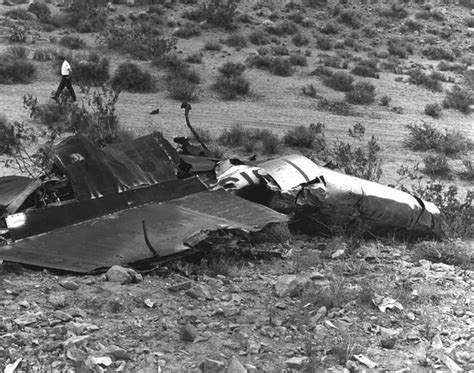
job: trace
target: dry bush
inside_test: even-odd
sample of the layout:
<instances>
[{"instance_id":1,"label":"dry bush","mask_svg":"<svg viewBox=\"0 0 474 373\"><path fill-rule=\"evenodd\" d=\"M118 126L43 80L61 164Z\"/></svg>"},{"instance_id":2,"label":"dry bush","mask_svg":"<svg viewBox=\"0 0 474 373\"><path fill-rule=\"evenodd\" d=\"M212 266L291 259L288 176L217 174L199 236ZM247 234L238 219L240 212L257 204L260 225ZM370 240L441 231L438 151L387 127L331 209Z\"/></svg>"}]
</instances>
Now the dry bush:
<instances>
[{"instance_id":1,"label":"dry bush","mask_svg":"<svg viewBox=\"0 0 474 373\"><path fill-rule=\"evenodd\" d=\"M313 98L319 97L316 89L314 85L313 84L309 84L307 85L302 87L301 89L303 94Z\"/></svg>"},{"instance_id":2,"label":"dry bush","mask_svg":"<svg viewBox=\"0 0 474 373\"><path fill-rule=\"evenodd\" d=\"M76 63L74 63L74 80L79 83L92 86L100 86L107 82L109 78L109 61L107 57L100 57L98 53L91 52L83 57Z\"/></svg>"},{"instance_id":3,"label":"dry bush","mask_svg":"<svg viewBox=\"0 0 474 373\"><path fill-rule=\"evenodd\" d=\"M0 56L0 84L27 84L32 82L34 77L36 73L36 67L30 62L26 60L22 59L17 59L6 56Z\"/></svg>"},{"instance_id":4,"label":"dry bush","mask_svg":"<svg viewBox=\"0 0 474 373\"><path fill-rule=\"evenodd\" d=\"M284 143L288 146L293 147L297 147L312 148L314 141L316 140L317 134L308 127L302 126L298 126L288 130L285 134L283 138Z\"/></svg>"},{"instance_id":5,"label":"dry bush","mask_svg":"<svg viewBox=\"0 0 474 373\"><path fill-rule=\"evenodd\" d=\"M375 86L368 82L357 82L352 90L346 93L346 99L349 103L356 104L369 104L373 102L375 98Z\"/></svg>"},{"instance_id":6,"label":"dry bush","mask_svg":"<svg viewBox=\"0 0 474 373\"><path fill-rule=\"evenodd\" d=\"M274 134L267 130L261 130L261 135L262 149L265 154L276 154L280 143L280 140L278 136Z\"/></svg>"},{"instance_id":7,"label":"dry bush","mask_svg":"<svg viewBox=\"0 0 474 373\"><path fill-rule=\"evenodd\" d=\"M202 63L202 59L203 57L201 53L197 52L186 57L186 62L195 64L199 64Z\"/></svg>"},{"instance_id":8,"label":"dry bush","mask_svg":"<svg viewBox=\"0 0 474 373\"><path fill-rule=\"evenodd\" d=\"M331 37L323 35L321 35L317 37L317 45L319 49L326 51L331 50L333 47L333 42Z\"/></svg>"},{"instance_id":9,"label":"dry bush","mask_svg":"<svg viewBox=\"0 0 474 373\"><path fill-rule=\"evenodd\" d=\"M445 130L444 133L427 123L422 123L422 125L415 125L411 124L407 126L409 134L403 143L410 149L416 151L422 151L433 150L449 156L453 156L466 151L472 148L472 142L464 137L459 131L451 131Z\"/></svg>"},{"instance_id":10,"label":"dry bush","mask_svg":"<svg viewBox=\"0 0 474 373\"><path fill-rule=\"evenodd\" d=\"M248 37L251 43L255 45L266 45L270 43L270 39L267 33L260 29L258 29L251 32Z\"/></svg>"},{"instance_id":11,"label":"dry bush","mask_svg":"<svg viewBox=\"0 0 474 373\"><path fill-rule=\"evenodd\" d=\"M66 35L59 40L59 44L63 47L71 49L81 49L85 47L86 47L86 43L80 38L76 36Z\"/></svg>"},{"instance_id":12,"label":"dry bush","mask_svg":"<svg viewBox=\"0 0 474 373\"><path fill-rule=\"evenodd\" d=\"M361 25L361 14L353 10L344 10L339 14L338 21L354 29L358 29Z\"/></svg>"},{"instance_id":13,"label":"dry bush","mask_svg":"<svg viewBox=\"0 0 474 373\"><path fill-rule=\"evenodd\" d=\"M295 46L299 47L310 44L309 43L309 40L305 35L301 33L297 33L292 37L292 41Z\"/></svg>"},{"instance_id":14,"label":"dry bush","mask_svg":"<svg viewBox=\"0 0 474 373\"><path fill-rule=\"evenodd\" d=\"M124 62L119 65L112 78L111 83L112 87L116 90L123 90L133 92L152 92L155 88L156 84L154 79L151 74L146 71L141 69L138 65L130 62Z\"/></svg>"},{"instance_id":15,"label":"dry bush","mask_svg":"<svg viewBox=\"0 0 474 373\"><path fill-rule=\"evenodd\" d=\"M364 60L359 62L354 68L351 72L356 75L367 77L379 78L380 76L379 71L381 71L377 68L378 60L374 59L370 59L368 60Z\"/></svg>"},{"instance_id":16,"label":"dry bush","mask_svg":"<svg viewBox=\"0 0 474 373\"><path fill-rule=\"evenodd\" d=\"M247 41L246 37L240 34L230 34L224 41L225 44L232 47L241 48L245 48L247 45Z\"/></svg>"},{"instance_id":17,"label":"dry bush","mask_svg":"<svg viewBox=\"0 0 474 373\"><path fill-rule=\"evenodd\" d=\"M298 66L303 66L301 67L307 66L307 59L304 55L295 53L292 53L289 58L290 58L290 61L291 65Z\"/></svg>"},{"instance_id":18,"label":"dry bush","mask_svg":"<svg viewBox=\"0 0 474 373\"><path fill-rule=\"evenodd\" d=\"M191 83L187 80L179 76L171 76L168 81L168 87L169 97L176 100L181 101L195 101L198 97L197 87L196 84Z\"/></svg>"},{"instance_id":19,"label":"dry bush","mask_svg":"<svg viewBox=\"0 0 474 373\"><path fill-rule=\"evenodd\" d=\"M28 55L28 49L22 46L10 46L5 50L5 55L11 58L16 59L26 59Z\"/></svg>"},{"instance_id":20,"label":"dry bush","mask_svg":"<svg viewBox=\"0 0 474 373\"><path fill-rule=\"evenodd\" d=\"M271 46L271 51L274 55L279 56L287 56L289 55L289 51L287 47L280 45L276 45L278 46Z\"/></svg>"},{"instance_id":21,"label":"dry bush","mask_svg":"<svg viewBox=\"0 0 474 373\"><path fill-rule=\"evenodd\" d=\"M232 26L236 11L240 0L207 0L202 3L200 9L203 19L207 21L210 25L228 28Z\"/></svg>"},{"instance_id":22,"label":"dry bush","mask_svg":"<svg viewBox=\"0 0 474 373\"><path fill-rule=\"evenodd\" d=\"M74 27L78 32L85 33L102 31L107 25L107 14L106 7L107 1L103 0L73 0L66 9L67 12L52 16L50 22L55 26L61 28Z\"/></svg>"},{"instance_id":23,"label":"dry bush","mask_svg":"<svg viewBox=\"0 0 474 373\"><path fill-rule=\"evenodd\" d=\"M241 146L248 141L251 135L249 131L244 129L241 124L235 124L229 129L225 129L221 134L218 139L218 141L221 145L231 147L237 147Z\"/></svg>"},{"instance_id":24,"label":"dry bush","mask_svg":"<svg viewBox=\"0 0 474 373\"><path fill-rule=\"evenodd\" d=\"M298 27L296 23L290 20L286 20L279 22L273 26L267 28L268 32L277 36L290 35L296 34L298 31Z\"/></svg>"},{"instance_id":25,"label":"dry bush","mask_svg":"<svg viewBox=\"0 0 474 373\"><path fill-rule=\"evenodd\" d=\"M323 26L320 27L319 31L324 34L329 35L334 35L339 33L341 28L340 27L337 23L333 21L328 21L330 22L326 22Z\"/></svg>"},{"instance_id":26,"label":"dry bush","mask_svg":"<svg viewBox=\"0 0 474 373\"><path fill-rule=\"evenodd\" d=\"M434 118L439 118L441 114L442 110L442 106L437 103L433 103L431 104L427 104L424 109L425 114Z\"/></svg>"},{"instance_id":27,"label":"dry bush","mask_svg":"<svg viewBox=\"0 0 474 373\"><path fill-rule=\"evenodd\" d=\"M438 60L443 60L454 61L456 57L452 49L447 47L437 46L428 46L422 49L422 54L431 59Z\"/></svg>"},{"instance_id":28,"label":"dry bush","mask_svg":"<svg viewBox=\"0 0 474 373\"><path fill-rule=\"evenodd\" d=\"M446 97L443 101L443 106L446 108L452 108L460 111L463 113L467 114L471 112L471 106L474 105L474 96L473 91L468 88L465 88L458 85L454 85L451 90L446 93Z\"/></svg>"},{"instance_id":29,"label":"dry bush","mask_svg":"<svg viewBox=\"0 0 474 373\"><path fill-rule=\"evenodd\" d=\"M24 9L20 8L14 8L5 12L5 16L14 19L26 21L30 21L34 18L33 17L29 12Z\"/></svg>"},{"instance_id":30,"label":"dry bush","mask_svg":"<svg viewBox=\"0 0 474 373\"><path fill-rule=\"evenodd\" d=\"M100 42L111 49L130 54L134 57L141 60L151 59L155 60L170 52L176 44L176 39L172 37L168 38L162 36L162 31L151 24L135 24L131 25L109 25L99 36Z\"/></svg>"},{"instance_id":31,"label":"dry bush","mask_svg":"<svg viewBox=\"0 0 474 373\"><path fill-rule=\"evenodd\" d=\"M435 154L433 155L428 155L423 158L424 166L424 172L433 178L440 178L447 179L451 178L451 171L448 162L447 157L443 154Z\"/></svg>"},{"instance_id":32,"label":"dry bush","mask_svg":"<svg viewBox=\"0 0 474 373\"><path fill-rule=\"evenodd\" d=\"M441 61L437 66L437 69L440 71L450 71L459 73L464 71L467 69L467 65L458 63L450 63L445 61Z\"/></svg>"},{"instance_id":33,"label":"dry bush","mask_svg":"<svg viewBox=\"0 0 474 373\"><path fill-rule=\"evenodd\" d=\"M334 73L329 77L324 80L324 84L336 90L346 92L351 91L353 88L352 82L353 84L354 78L350 75L349 74L342 72L338 71Z\"/></svg>"},{"instance_id":34,"label":"dry bush","mask_svg":"<svg viewBox=\"0 0 474 373\"><path fill-rule=\"evenodd\" d=\"M245 69L245 65L238 63L227 62L219 68L220 75L216 79L212 89L216 90L224 99L234 99L238 96L240 96L248 94L250 89L250 84L242 75Z\"/></svg>"},{"instance_id":35,"label":"dry bush","mask_svg":"<svg viewBox=\"0 0 474 373\"><path fill-rule=\"evenodd\" d=\"M399 58L405 59L406 58L413 53L413 46L410 44L403 41L399 39L390 39L388 42L388 52L391 56L395 56Z\"/></svg>"},{"instance_id":36,"label":"dry bush","mask_svg":"<svg viewBox=\"0 0 474 373\"><path fill-rule=\"evenodd\" d=\"M15 127L10 123L5 115L1 114L0 117L0 155L4 154L9 156L15 153L17 149L20 144L15 132Z\"/></svg>"},{"instance_id":37,"label":"dry bush","mask_svg":"<svg viewBox=\"0 0 474 373\"><path fill-rule=\"evenodd\" d=\"M281 76L285 77L290 76L293 74L293 70L291 62L289 58L283 57L276 57L272 59L272 60L270 68L271 73L275 75Z\"/></svg>"},{"instance_id":38,"label":"dry bush","mask_svg":"<svg viewBox=\"0 0 474 373\"><path fill-rule=\"evenodd\" d=\"M411 248L412 254L412 259L414 262L418 262L423 259L428 260L434 263L442 263L459 266L462 268L470 269L474 264L474 255L472 251L469 247L469 243L465 243L460 241L443 241L439 242L431 241L425 241L416 244Z\"/></svg>"},{"instance_id":39,"label":"dry bush","mask_svg":"<svg viewBox=\"0 0 474 373\"><path fill-rule=\"evenodd\" d=\"M383 16L385 17L392 18L397 18L402 19L407 17L408 16L408 12L404 7L403 5L399 3L394 2L388 7L382 8L379 13Z\"/></svg>"},{"instance_id":40,"label":"dry bush","mask_svg":"<svg viewBox=\"0 0 474 373\"><path fill-rule=\"evenodd\" d=\"M49 7L45 2L39 1L33 1L28 7L28 12L32 13L36 15L40 21L44 22L48 22L50 20L51 12L50 8Z\"/></svg>"},{"instance_id":41,"label":"dry bush","mask_svg":"<svg viewBox=\"0 0 474 373\"><path fill-rule=\"evenodd\" d=\"M210 51L220 51L222 48L222 46L219 41L215 40L207 40L204 45L204 49Z\"/></svg>"},{"instance_id":42,"label":"dry bush","mask_svg":"<svg viewBox=\"0 0 474 373\"><path fill-rule=\"evenodd\" d=\"M438 79L433 78L433 73L431 76L426 74L419 68L410 70L409 75L409 81L410 83L422 86L433 91L440 92L442 91L442 85Z\"/></svg>"},{"instance_id":43,"label":"dry bush","mask_svg":"<svg viewBox=\"0 0 474 373\"><path fill-rule=\"evenodd\" d=\"M187 22L180 27L178 29L174 34L176 37L183 38L187 39L192 37L201 35L201 31L200 27L196 24L191 22Z\"/></svg>"},{"instance_id":44,"label":"dry bush","mask_svg":"<svg viewBox=\"0 0 474 373\"><path fill-rule=\"evenodd\" d=\"M41 49L36 49L33 54L33 60L42 61L47 61L56 60L58 57L59 52L56 50L52 48L39 48Z\"/></svg>"}]
</instances>

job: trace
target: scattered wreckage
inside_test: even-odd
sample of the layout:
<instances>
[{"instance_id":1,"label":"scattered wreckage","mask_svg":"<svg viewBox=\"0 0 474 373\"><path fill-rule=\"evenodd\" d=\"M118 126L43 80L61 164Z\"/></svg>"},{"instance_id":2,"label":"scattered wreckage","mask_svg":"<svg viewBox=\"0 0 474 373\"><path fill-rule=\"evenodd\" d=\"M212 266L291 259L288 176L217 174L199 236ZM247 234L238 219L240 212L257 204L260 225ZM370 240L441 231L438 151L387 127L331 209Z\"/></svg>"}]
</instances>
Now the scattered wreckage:
<instances>
[{"instance_id":1,"label":"scattered wreckage","mask_svg":"<svg viewBox=\"0 0 474 373\"><path fill-rule=\"evenodd\" d=\"M83 273L118 264L128 264L174 257L186 254L214 232L256 232L271 224L286 223L304 210L323 219L321 226L314 225L315 231L343 216L348 217L356 213L373 228L405 229L425 233L440 234L440 212L434 204L389 187L339 173L317 165L303 155L291 155L261 162L243 162L235 159L221 160L210 157L207 148L193 146L184 138L174 139L181 147L180 153L158 132L131 141L99 147L78 134L68 137L55 146L51 155L51 172L37 179L20 176L0 177L0 260ZM190 127L187 115L190 107L185 107L187 123Z\"/></svg>"}]
</instances>

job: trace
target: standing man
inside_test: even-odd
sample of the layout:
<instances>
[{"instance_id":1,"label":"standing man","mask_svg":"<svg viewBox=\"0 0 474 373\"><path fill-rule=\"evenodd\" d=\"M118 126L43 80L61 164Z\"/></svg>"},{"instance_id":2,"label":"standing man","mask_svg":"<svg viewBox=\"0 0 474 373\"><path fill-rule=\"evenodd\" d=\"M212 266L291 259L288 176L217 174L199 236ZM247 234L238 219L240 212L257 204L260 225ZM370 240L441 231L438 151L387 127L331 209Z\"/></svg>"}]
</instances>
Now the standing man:
<instances>
[{"instance_id":1,"label":"standing man","mask_svg":"<svg viewBox=\"0 0 474 373\"><path fill-rule=\"evenodd\" d=\"M76 96L72 86L72 80L71 75L72 69L68 61L65 59L62 64L61 69L61 74L62 78L60 83L56 92L52 97L53 99L57 100L59 96L65 87L67 88L70 94L73 101L76 101Z\"/></svg>"}]
</instances>

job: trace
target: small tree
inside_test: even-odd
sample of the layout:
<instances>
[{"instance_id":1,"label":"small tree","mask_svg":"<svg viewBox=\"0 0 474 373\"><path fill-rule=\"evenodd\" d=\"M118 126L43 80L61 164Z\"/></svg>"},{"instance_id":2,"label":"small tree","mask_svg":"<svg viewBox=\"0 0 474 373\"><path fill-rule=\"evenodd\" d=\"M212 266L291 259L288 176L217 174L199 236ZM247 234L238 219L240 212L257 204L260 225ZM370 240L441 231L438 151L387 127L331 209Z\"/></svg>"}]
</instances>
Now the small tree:
<instances>
[{"instance_id":1,"label":"small tree","mask_svg":"<svg viewBox=\"0 0 474 373\"><path fill-rule=\"evenodd\" d=\"M201 10L203 17L206 21L212 25L222 27L228 27L232 24L236 11L238 5L241 0L208 0L201 5Z\"/></svg>"}]
</instances>

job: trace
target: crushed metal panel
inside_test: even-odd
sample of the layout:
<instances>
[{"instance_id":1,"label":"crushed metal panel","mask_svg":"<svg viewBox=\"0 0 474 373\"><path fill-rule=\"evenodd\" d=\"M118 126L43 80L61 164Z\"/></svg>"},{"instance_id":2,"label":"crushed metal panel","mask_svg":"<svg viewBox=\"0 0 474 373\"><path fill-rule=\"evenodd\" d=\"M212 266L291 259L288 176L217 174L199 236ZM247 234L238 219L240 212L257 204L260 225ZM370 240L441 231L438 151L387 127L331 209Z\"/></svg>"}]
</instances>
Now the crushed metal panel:
<instances>
[{"instance_id":1,"label":"crushed metal panel","mask_svg":"<svg viewBox=\"0 0 474 373\"><path fill-rule=\"evenodd\" d=\"M5 176L0 178L0 214L20 195L21 195L30 184L36 180L28 177L18 176Z\"/></svg>"},{"instance_id":2,"label":"crushed metal panel","mask_svg":"<svg viewBox=\"0 0 474 373\"><path fill-rule=\"evenodd\" d=\"M176 179L176 170L179 163L179 154L160 133L154 133L133 140L100 148L83 137L79 135L68 137L54 147L52 158L55 165L64 173L71 183L77 200L81 201L121 192L138 187L147 186Z\"/></svg>"},{"instance_id":3,"label":"crushed metal panel","mask_svg":"<svg viewBox=\"0 0 474 373\"><path fill-rule=\"evenodd\" d=\"M143 222L145 222L148 239L159 256L164 257L191 249L185 243L189 240L196 244L196 237L206 237L201 233L221 229L235 229L247 231L258 231L268 224L287 221L287 217L268 208L245 200L222 191L205 191L170 201L151 204L111 214L86 222L18 241L11 245L0 247L0 259L20 263L84 273L100 268L140 261L153 257L144 239Z\"/></svg>"}]
</instances>

